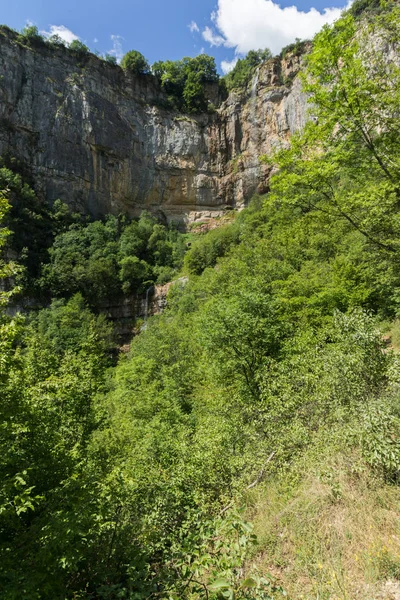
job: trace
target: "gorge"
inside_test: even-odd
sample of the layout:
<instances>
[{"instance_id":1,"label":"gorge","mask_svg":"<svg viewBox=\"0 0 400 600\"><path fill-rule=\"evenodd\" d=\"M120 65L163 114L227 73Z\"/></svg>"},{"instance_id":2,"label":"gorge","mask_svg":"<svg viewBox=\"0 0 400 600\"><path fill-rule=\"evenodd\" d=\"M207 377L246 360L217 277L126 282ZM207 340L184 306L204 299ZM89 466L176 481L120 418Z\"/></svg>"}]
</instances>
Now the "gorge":
<instances>
[{"instance_id":1,"label":"gorge","mask_svg":"<svg viewBox=\"0 0 400 600\"><path fill-rule=\"evenodd\" d=\"M118 66L115 55L95 56L82 41L101 11L98 2L88 17L76 10L84 34L67 45L30 23L20 33L0 26L0 600L399 600L400 592L400 8L398 1L358 0L334 23L323 27L311 42L296 42L271 59L269 50L250 51L225 78L218 78L214 58L203 54L149 65L140 51L129 51ZM123 16L132 32L137 9L130 1ZM142 71L129 68L126 58L141 58ZM104 19L121 13L107 2ZM156 33L149 28L146 34L152 45Z\"/></svg>"}]
</instances>

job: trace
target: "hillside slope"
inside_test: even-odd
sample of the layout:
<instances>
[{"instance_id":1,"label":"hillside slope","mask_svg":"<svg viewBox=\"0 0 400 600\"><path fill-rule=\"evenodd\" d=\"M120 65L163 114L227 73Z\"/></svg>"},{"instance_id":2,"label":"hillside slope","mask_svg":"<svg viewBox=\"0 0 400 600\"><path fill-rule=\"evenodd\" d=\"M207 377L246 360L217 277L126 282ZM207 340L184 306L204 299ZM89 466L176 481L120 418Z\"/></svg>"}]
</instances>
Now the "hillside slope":
<instances>
[{"instance_id":1,"label":"hillside slope","mask_svg":"<svg viewBox=\"0 0 400 600\"><path fill-rule=\"evenodd\" d=\"M0 194L0 219L4 226L12 193L22 205L15 232L33 216L39 232L51 221L56 233L51 249L36 247L30 258L50 254L38 281L51 300L46 308L10 318L3 307L24 283L22 266L3 252L0 277L10 288L0 291L0 587L3 600L283 600L397 600L400 578L399 484L400 480L400 363L397 349L400 336L400 73L397 59L400 48L400 7L394 6L360 27L350 12L316 36L308 60L304 92L312 96L314 116L287 146L262 159L276 166L268 195L258 196L221 227L191 239L190 248L180 233L144 213L138 221L110 216L103 222L84 222L60 203L47 216L30 210L36 195L10 170L0 169L6 183ZM96 311L98 300L114 292L115 284L146 290L148 277L182 268L185 276L169 288L167 311L148 319L126 355L115 357L110 323ZM4 249L12 232L1 227L0 248ZM26 258L28 251L23 245L19 255Z\"/></svg>"}]
</instances>

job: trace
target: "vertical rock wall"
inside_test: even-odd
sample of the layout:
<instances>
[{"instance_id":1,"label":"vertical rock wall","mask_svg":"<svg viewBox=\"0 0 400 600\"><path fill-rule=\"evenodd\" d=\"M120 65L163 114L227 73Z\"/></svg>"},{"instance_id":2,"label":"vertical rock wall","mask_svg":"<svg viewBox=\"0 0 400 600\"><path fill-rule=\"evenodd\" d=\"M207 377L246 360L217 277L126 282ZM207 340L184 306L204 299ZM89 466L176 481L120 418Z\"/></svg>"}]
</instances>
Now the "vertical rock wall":
<instances>
[{"instance_id":1,"label":"vertical rock wall","mask_svg":"<svg viewBox=\"0 0 400 600\"><path fill-rule=\"evenodd\" d=\"M67 49L32 48L21 45L12 31L0 29L0 155L7 153L22 161L28 168L38 193L50 203L59 198L76 208L98 217L110 212L137 215L144 209L163 212L168 218L189 221L217 214L226 209L243 206L255 192L265 192L269 170L258 162L260 155L285 142L292 133L304 125L307 110L306 99L295 76L299 68L299 57L290 57L283 61L275 59L261 66L248 90L240 94L233 92L215 113L195 116L183 115L165 109L165 99L153 76L134 77L92 55L80 63Z\"/></svg>"}]
</instances>

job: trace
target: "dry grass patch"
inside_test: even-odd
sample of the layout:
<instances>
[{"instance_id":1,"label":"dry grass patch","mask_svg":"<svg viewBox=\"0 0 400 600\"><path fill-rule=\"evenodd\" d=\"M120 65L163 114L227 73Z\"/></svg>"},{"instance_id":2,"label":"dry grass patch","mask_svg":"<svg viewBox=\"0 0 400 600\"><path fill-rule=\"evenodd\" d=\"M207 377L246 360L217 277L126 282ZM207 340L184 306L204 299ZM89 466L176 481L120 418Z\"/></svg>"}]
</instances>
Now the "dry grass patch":
<instances>
[{"instance_id":1,"label":"dry grass patch","mask_svg":"<svg viewBox=\"0 0 400 600\"><path fill-rule=\"evenodd\" d=\"M338 457L324 469L316 470L301 483L291 488L283 483L266 484L264 488L254 492L251 498L251 517L260 542L259 553L255 559L260 571L267 571L278 577L291 599L324 600L349 600L400 599L400 489L396 487L387 485L375 478L367 468L359 469L360 463L354 456L354 462L345 457Z\"/></svg>"}]
</instances>

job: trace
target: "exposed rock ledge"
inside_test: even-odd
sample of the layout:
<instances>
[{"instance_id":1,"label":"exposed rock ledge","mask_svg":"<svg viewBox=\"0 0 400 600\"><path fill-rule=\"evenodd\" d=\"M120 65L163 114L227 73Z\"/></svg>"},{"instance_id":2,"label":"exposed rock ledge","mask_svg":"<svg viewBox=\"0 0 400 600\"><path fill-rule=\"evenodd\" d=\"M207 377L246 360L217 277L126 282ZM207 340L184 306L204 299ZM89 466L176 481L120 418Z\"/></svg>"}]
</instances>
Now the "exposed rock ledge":
<instances>
[{"instance_id":1,"label":"exposed rock ledge","mask_svg":"<svg viewBox=\"0 0 400 600\"><path fill-rule=\"evenodd\" d=\"M15 34L5 29L0 29L0 154L9 153L26 163L38 193L50 203L59 198L78 209L98 217L107 213L124 211L133 216L145 209L162 212L169 218L188 222L221 214L228 208L240 208L254 193L266 191L268 168L259 164L259 155L286 141L293 132L303 127L306 117L306 98L295 76L299 68L300 57L290 56L282 61L275 59L263 64L246 93L232 93L213 115L185 116L160 108L162 94L153 77L134 77L92 56L82 65L66 49L30 48L17 43Z\"/></svg>"}]
</instances>

